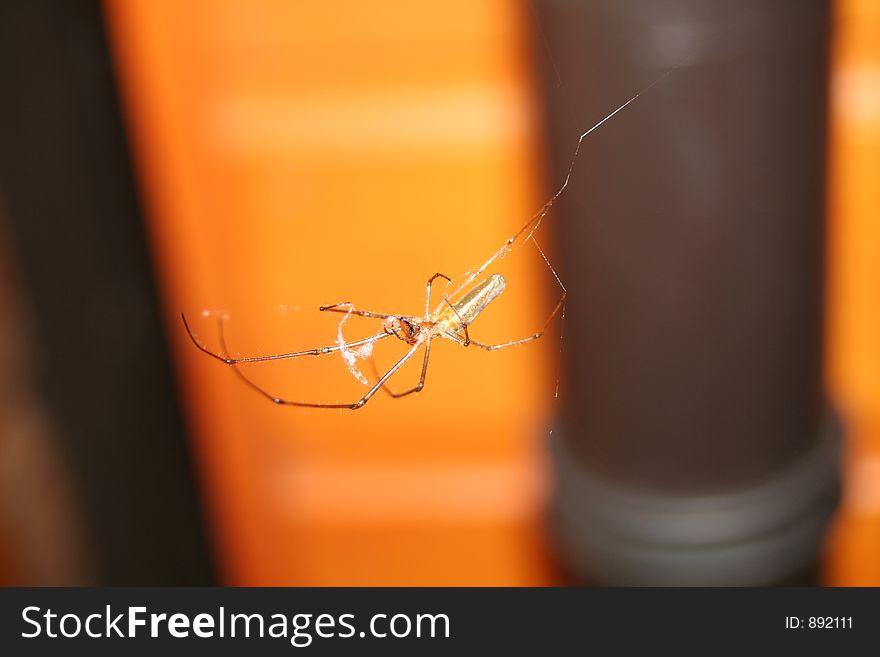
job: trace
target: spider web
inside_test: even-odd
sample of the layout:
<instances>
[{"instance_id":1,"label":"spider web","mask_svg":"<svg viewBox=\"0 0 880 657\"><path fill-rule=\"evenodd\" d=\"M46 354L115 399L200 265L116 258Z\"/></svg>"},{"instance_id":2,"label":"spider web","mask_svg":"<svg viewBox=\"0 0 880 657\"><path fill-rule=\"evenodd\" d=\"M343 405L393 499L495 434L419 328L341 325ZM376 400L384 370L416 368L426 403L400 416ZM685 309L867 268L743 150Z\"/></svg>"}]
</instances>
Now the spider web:
<instances>
[{"instance_id":1,"label":"spider web","mask_svg":"<svg viewBox=\"0 0 880 657\"><path fill-rule=\"evenodd\" d=\"M374 342L367 343L355 348L349 347L343 334L343 326L350 317L354 307L349 305L349 311L344 314L337 327L337 343L340 348L340 354L345 364L349 371L356 380L364 385L370 385L370 381L358 367L358 361L372 357Z\"/></svg>"}]
</instances>

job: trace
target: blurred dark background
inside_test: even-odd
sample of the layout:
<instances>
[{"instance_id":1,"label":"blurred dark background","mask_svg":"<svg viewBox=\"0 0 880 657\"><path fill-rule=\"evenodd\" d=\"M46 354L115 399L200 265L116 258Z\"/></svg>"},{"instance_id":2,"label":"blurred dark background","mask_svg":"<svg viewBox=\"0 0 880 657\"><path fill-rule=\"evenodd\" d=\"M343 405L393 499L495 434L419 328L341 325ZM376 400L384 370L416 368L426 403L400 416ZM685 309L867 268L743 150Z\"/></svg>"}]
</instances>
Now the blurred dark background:
<instances>
[{"instance_id":1,"label":"blurred dark background","mask_svg":"<svg viewBox=\"0 0 880 657\"><path fill-rule=\"evenodd\" d=\"M0 535L20 553L69 551L67 541L89 557L70 558L69 568L45 580L34 563L21 583L208 584L214 582L194 480L161 326L153 278L100 4L4 0L0 5L0 145L0 201L6 290L2 312L9 339L3 350L15 364L2 372L11 415L4 414L4 433L8 432L7 458L41 469L40 456L48 459L56 470L68 470L59 482L45 474L10 467L4 487L13 494L3 518L16 530ZM40 522L43 495L55 500L72 516L60 519L72 535L32 533L25 526ZM33 421L40 422L41 441L29 438ZM51 545L25 545L30 540L51 539Z\"/></svg>"}]
</instances>

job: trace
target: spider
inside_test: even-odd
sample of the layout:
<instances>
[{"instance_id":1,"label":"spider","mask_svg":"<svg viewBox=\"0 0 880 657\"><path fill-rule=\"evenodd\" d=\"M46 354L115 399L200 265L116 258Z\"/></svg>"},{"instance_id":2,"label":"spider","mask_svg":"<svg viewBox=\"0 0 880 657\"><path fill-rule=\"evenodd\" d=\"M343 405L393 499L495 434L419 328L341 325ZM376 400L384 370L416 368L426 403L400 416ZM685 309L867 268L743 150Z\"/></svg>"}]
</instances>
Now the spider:
<instances>
[{"instance_id":1,"label":"spider","mask_svg":"<svg viewBox=\"0 0 880 657\"><path fill-rule=\"evenodd\" d=\"M245 383L275 404L313 408L360 409L382 388L394 399L420 392L424 388L432 341L437 338L452 340L464 347L473 346L490 352L540 339L549 324L562 309L563 318L567 291L534 238L534 234L544 217L567 187L583 140L592 132L626 107L671 72L672 69L608 114L579 137L563 184L542 208L501 246L492 256L476 269L467 273L462 283L452 292L444 295L443 302L431 311L431 284L438 278L447 281L447 288L452 282L451 278L439 272L428 278L425 294L425 313L421 316L386 314L357 309L348 301L320 307L319 311L343 313L382 321L382 329L370 337L347 343L340 339L336 345L273 355L231 358L226 347L223 327L226 316L217 318L221 352L215 353L202 344L192 331L183 313L181 317L188 336L198 349L232 368ZM238 364L272 361L312 356L316 357L339 352L345 356L351 348L371 348L374 343L392 337L408 344L408 351L380 377L373 364L376 381L360 399L351 403L321 403L289 400L275 396L252 381L238 368ZM491 274L475 283L494 262L526 241L531 240L544 259L562 289L561 297L538 331L522 338L498 344L486 344L470 338L468 328L474 321L505 289L506 282L500 274ZM424 346L424 353L419 381L415 386L402 392L394 392L386 384Z\"/></svg>"},{"instance_id":2,"label":"spider","mask_svg":"<svg viewBox=\"0 0 880 657\"><path fill-rule=\"evenodd\" d=\"M432 341L436 338L449 339L465 347L472 346L489 351L495 351L541 338L547 326L564 306L566 295L565 291L539 331L526 337L498 344L488 344L471 339L467 328L487 306L505 290L506 282L501 274L493 274L474 285L462 284L454 302L445 296L442 304L432 312L430 306L432 283L439 278L451 283L452 279L444 274L436 273L427 280L425 295L425 312L423 316L392 315L357 309L347 301L319 307L320 311L341 313L382 320L381 330L372 336L360 340L296 352L254 357L229 358L223 331L224 315L217 318L222 352L215 353L202 344L191 330L184 313L181 317L188 335L195 346L205 353L231 367L246 384L276 404L315 408L360 409L382 388L394 399L420 392L424 388ZM259 386L240 371L238 364L326 355L372 344L391 336L409 345L408 351L381 376L374 370L378 380L360 399L352 403L323 403L288 400L276 396ZM419 381L415 386L403 392L394 392L385 383L424 346L424 353ZM468 278L473 279L493 261L502 255L533 222L529 222L492 258Z\"/></svg>"}]
</instances>

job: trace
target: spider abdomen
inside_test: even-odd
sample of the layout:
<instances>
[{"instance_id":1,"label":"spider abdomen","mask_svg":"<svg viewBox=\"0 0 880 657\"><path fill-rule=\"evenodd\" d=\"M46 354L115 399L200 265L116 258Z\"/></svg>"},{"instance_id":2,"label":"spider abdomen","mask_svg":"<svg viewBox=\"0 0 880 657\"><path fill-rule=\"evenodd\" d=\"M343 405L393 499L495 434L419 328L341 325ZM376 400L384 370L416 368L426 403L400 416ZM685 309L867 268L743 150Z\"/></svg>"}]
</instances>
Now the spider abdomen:
<instances>
[{"instance_id":1,"label":"spider abdomen","mask_svg":"<svg viewBox=\"0 0 880 657\"><path fill-rule=\"evenodd\" d=\"M459 331L470 325L487 306L504 291L506 283L502 275L494 274L477 284L459 300L452 303L451 308L448 304L439 314L435 323L447 331L454 333Z\"/></svg>"}]
</instances>

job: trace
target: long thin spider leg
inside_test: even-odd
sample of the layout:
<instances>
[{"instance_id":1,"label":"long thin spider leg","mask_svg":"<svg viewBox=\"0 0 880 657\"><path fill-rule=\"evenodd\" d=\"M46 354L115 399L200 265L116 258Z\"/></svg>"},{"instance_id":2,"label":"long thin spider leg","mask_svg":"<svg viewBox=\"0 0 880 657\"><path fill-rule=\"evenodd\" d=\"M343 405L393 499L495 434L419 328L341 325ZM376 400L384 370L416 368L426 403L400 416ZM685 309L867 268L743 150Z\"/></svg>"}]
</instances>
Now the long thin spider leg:
<instances>
[{"instance_id":1,"label":"long thin spider leg","mask_svg":"<svg viewBox=\"0 0 880 657\"><path fill-rule=\"evenodd\" d=\"M182 320L190 339L197 348L208 355L228 365L233 365L241 363L247 363L291 359L304 356L319 356L339 351L344 347L341 345L327 346L308 350L263 356L236 358L229 358L228 353L223 355L213 352L200 342L190 328L185 315L181 314ZM377 341L389 336L388 332L383 331L372 336L357 341L346 343L345 348L355 347Z\"/></svg>"},{"instance_id":2,"label":"long thin spider leg","mask_svg":"<svg viewBox=\"0 0 880 657\"><path fill-rule=\"evenodd\" d=\"M353 403L317 403L287 400L273 395L250 379L233 364L232 368L239 378L257 392L277 405L283 405L312 408L331 408L355 410L364 406L377 391L384 386L388 379L392 376L414 355L421 345L416 344L384 374L362 398Z\"/></svg>"},{"instance_id":3,"label":"long thin spider leg","mask_svg":"<svg viewBox=\"0 0 880 657\"><path fill-rule=\"evenodd\" d=\"M467 273L464 280L450 295L454 297L476 279L496 260L503 257L511 250L522 235L526 233L526 239L536 231L543 219L568 186L583 142L590 134L638 99L679 67L675 66L667 70L640 91L605 116L580 135L578 140L565 177L563 183L553 196L515 233L487 260L476 269Z\"/></svg>"},{"instance_id":4,"label":"long thin spider leg","mask_svg":"<svg viewBox=\"0 0 880 657\"><path fill-rule=\"evenodd\" d=\"M237 367L236 363L232 362L231 367L237 377L254 390L275 403L283 403L283 400L276 397L258 385L249 378ZM228 349L226 343L224 325L225 317L218 317L217 327L220 345L223 354L228 356ZM343 405L333 407L343 408Z\"/></svg>"},{"instance_id":5,"label":"long thin spider leg","mask_svg":"<svg viewBox=\"0 0 880 657\"><path fill-rule=\"evenodd\" d=\"M556 306L547 318L539 331L527 337L499 344L491 345L479 342L475 340L470 340L470 344L482 349L489 351L493 351L536 340L542 337L547 327L561 309L564 309L567 292L564 291Z\"/></svg>"},{"instance_id":6,"label":"long thin spider leg","mask_svg":"<svg viewBox=\"0 0 880 657\"><path fill-rule=\"evenodd\" d=\"M410 394L420 392L424 387L428 365L432 337L426 343L425 352L419 382L415 387L400 393L396 393L387 385L383 385L383 390L394 398L398 398L406 396ZM373 371L373 376L378 379L379 373L372 355L368 360Z\"/></svg>"},{"instance_id":7,"label":"long thin spider leg","mask_svg":"<svg viewBox=\"0 0 880 657\"><path fill-rule=\"evenodd\" d=\"M444 278L449 284L453 280L447 275L437 272L428 279L426 287L425 302L425 320L430 316L430 303L431 289L433 281L438 278Z\"/></svg>"},{"instance_id":8,"label":"long thin spider leg","mask_svg":"<svg viewBox=\"0 0 880 657\"><path fill-rule=\"evenodd\" d=\"M334 312L347 314L376 319L387 319L396 315L379 313L369 311L359 310L354 308L352 302L346 301L319 307L319 311L326 312Z\"/></svg>"}]
</instances>

